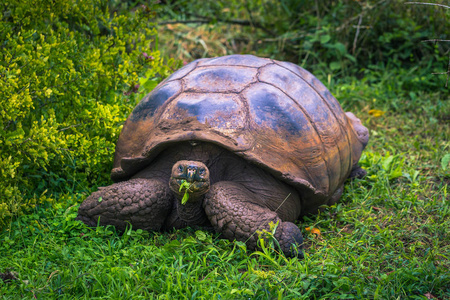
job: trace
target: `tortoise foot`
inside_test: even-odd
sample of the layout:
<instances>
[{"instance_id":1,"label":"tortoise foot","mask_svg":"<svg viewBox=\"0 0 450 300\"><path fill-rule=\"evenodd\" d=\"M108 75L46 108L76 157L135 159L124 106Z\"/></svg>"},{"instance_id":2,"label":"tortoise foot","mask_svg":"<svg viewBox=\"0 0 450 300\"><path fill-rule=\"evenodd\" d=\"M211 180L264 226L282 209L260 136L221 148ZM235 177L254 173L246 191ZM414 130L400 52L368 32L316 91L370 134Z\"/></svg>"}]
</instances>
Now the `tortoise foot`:
<instances>
[{"instance_id":1,"label":"tortoise foot","mask_svg":"<svg viewBox=\"0 0 450 300\"><path fill-rule=\"evenodd\" d=\"M361 179L366 176L367 172L366 170L357 165L355 166L354 166L350 173L349 178L352 179L356 178Z\"/></svg>"},{"instance_id":2,"label":"tortoise foot","mask_svg":"<svg viewBox=\"0 0 450 300\"><path fill-rule=\"evenodd\" d=\"M205 211L210 221L216 232L222 233L223 237L229 240L236 240L245 242L250 250L258 249L258 232L265 231L271 232L270 223L278 224L275 234L275 238L278 242L283 253L288 257L295 256L302 257L301 246L303 241L301 233L298 227L294 224L290 222L283 222L276 213L258 202L257 195L251 192L239 183L223 181L214 184L206 195L204 205Z\"/></svg>"},{"instance_id":3,"label":"tortoise foot","mask_svg":"<svg viewBox=\"0 0 450 300\"><path fill-rule=\"evenodd\" d=\"M303 237L299 228L294 223L288 222L281 222L278 227L276 231L275 236L279 244L281 249L286 257L296 257L303 258L302 246L303 242Z\"/></svg>"},{"instance_id":4,"label":"tortoise foot","mask_svg":"<svg viewBox=\"0 0 450 300\"><path fill-rule=\"evenodd\" d=\"M153 179L134 179L117 183L106 187L103 187L89 196L80 206L78 213L77 219L92 227L99 225L112 225L122 231L126 229L127 225L132 225L133 229L156 230L160 230L164 222L172 207L172 195L167 185L161 181Z\"/></svg>"}]
</instances>

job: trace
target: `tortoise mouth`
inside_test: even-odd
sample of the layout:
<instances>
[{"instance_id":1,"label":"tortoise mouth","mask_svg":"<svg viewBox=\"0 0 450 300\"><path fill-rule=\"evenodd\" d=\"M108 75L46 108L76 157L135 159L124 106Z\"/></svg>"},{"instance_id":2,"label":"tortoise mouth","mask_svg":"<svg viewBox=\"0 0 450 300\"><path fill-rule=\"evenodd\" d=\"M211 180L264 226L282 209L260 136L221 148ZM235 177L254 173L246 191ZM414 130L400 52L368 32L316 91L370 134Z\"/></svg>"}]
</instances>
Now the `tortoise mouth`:
<instances>
[{"instance_id":1,"label":"tortoise mouth","mask_svg":"<svg viewBox=\"0 0 450 300\"><path fill-rule=\"evenodd\" d=\"M173 193L178 196L182 196L186 193L193 197L197 197L203 195L209 191L210 185L209 179L193 180L186 180L185 178L181 178L171 177L169 185Z\"/></svg>"}]
</instances>

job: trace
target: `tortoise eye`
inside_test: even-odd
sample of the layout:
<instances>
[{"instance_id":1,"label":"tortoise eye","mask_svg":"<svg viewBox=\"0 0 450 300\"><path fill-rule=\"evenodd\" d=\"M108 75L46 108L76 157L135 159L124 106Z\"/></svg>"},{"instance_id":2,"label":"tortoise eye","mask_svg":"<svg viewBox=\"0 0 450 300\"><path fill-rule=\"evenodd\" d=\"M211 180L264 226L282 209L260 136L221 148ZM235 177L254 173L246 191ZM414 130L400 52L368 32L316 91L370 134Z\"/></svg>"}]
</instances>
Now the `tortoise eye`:
<instances>
[{"instance_id":1,"label":"tortoise eye","mask_svg":"<svg viewBox=\"0 0 450 300\"><path fill-rule=\"evenodd\" d=\"M184 169L182 165L179 165L178 167L178 171L181 172L183 172Z\"/></svg>"}]
</instances>

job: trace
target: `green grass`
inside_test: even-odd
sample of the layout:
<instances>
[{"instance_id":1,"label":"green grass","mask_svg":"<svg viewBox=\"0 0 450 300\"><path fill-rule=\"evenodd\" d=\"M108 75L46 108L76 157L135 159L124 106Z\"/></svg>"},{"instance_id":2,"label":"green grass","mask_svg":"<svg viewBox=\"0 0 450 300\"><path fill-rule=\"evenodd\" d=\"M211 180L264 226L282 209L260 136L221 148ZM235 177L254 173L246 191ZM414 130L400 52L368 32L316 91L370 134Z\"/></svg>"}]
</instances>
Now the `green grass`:
<instances>
[{"instance_id":1,"label":"green grass","mask_svg":"<svg viewBox=\"0 0 450 300\"><path fill-rule=\"evenodd\" d=\"M443 165L443 158L450 153L449 101L438 94L418 93L415 98L398 90L380 94L375 85L363 84L355 85L352 79L331 85L331 90L342 102L345 109L354 111L371 130L371 141L360 162L369 172L365 179L348 182L343 197L337 205L326 208L321 214L303 219L299 225L305 236L305 260L288 259L267 248L258 252L247 252L244 244L220 239L216 234L188 229L167 233L152 233L130 230L119 236L112 227L89 229L75 219L78 206L86 195L80 194L64 195L60 204L38 207L28 214L18 217L0 236L0 273L14 275L15 280L4 282L0 279L0 297L7 299L248 299L425 299L432 296L442 299L450 299L450 207L449 199L450 165ZM377 109L387 112L377 119L369 114L369 109ZM307 233L306 226L320 229L320 235Z\"/></svg>"},{"instance_id":2,"label":"green grass","mask_svg":"<svg viewBox=\"0 0 450 300\"><path fill-rule=\"evenodd\" d=\"M365 15L362 25L372 27L362 30L358 40L359 56L349 49L356 36L354 23L345 21L344 31L335 30L326 20L340 21L333 12L347 19L365 9L367 1L339 2L342 6L329 7L324 1L299 14L296 10L277 5L272 9L264 10L259 1L249 1L245 6L253 3L258 9L250 14L251 7L230 13L228 18L255 18L257 23L278 25L274 36L240 25L220 22L197 26L190 24L168 24L158 29L159 37L152 46L168 57L189 61L194 57L213 56L236 53L248 53L278 59L294 57L321 80L339 100L346 111L353 111L370 130L371 140L360 162L369 173L364 179L348 182L340 202L317 215L298 220L305 239L304 260L288 259L266 247L256 252L247 251L244 244L220 239L216 234L191 228L168 233L159 233L129 230L121 236L111 227L89 228L75 220L79 204L97 187L93 184L109 184L84 166L88 158L107 169L111 161L95 159L100 152L83 148L63 147L70 159L69 165L41 170L43 176L26 169L18 175L3 168L4 179L15 181L25 179L37 184L38 190L22 186L4 197L7 201L23 197L22 207L33 206L33 197L47 200L20 216L16 216L0 233L0 299L365 299L450 299L450 164L450 109L448 88L444 88L446 76L431 74L445 72L447 63L446 44L440 43L433 48L417 42L421 39L446 38L444 16L419 7L410 14L403 14L403 4L385 0L388 5L370 5L370 15ZM123 21L120 9L129 12L139 1L112 1L119 11L117 18ZM358 58L357 64L336 55L342 47L336 40L346 44L347 52ZM227 11L214 1L199 12L209 16L212 7L227 17ZM109 96L87 97L94 89L90 88L83 100L109 101ZM144 90L149 90L157 82L140 76ZM291 21L298 18L305 32L296 32ZM152 72L164 77L166 68L152 66ZM242 1L228 1L226 6L243 7ZM338 59L344 69L338 71L330 65ZM136 87L129 73L122 79ZM99 141L115 142L101 137L115 135L99 134ZM82 14L97 21L99 14ZM5 21L12 15L5 5ZM170 11L169 1L163 1L166 12ZM145 15L154 8L140 7ZM32 158L41 163L42 152ZM175 9L170 21L183 10ZM116 53L113 46L101 43L106 48ZM136 62L145 63L138 52ZM385 112L378 118L372 111ZM289 47L295 50L294 55L286 52ZM79 10L75 10L71 18L78 17ZM54 19L41 14L44 21ZM92 30L83 26L80 33ZM18 31L22 25L10 26ZM68 128L79 130L69 122ZM365 61L366 56L374 59Z\"/></svg>"}]
</instances>

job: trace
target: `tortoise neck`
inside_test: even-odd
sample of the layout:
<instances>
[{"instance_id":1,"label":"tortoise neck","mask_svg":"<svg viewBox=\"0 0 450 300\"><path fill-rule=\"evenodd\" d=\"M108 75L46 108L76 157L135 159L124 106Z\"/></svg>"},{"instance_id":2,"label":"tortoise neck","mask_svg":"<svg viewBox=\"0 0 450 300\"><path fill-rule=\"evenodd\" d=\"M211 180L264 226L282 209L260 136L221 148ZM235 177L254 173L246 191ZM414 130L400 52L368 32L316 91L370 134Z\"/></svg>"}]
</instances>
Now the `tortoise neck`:
<instances>
[{"instance_id":1,"label":"tortoise neck","mask_svg":"<svg viewBox=\"0 0 450 300\"><path fill-rule=\"evenodd\" d=\"M190 226L197 225L202 225L208 221L206 214L203 208L203 201L204 195L199 196L195 197L190 197L188 201L184 204L181 203L181 197L176 194L177 202L177 212L180 219L185 222Z\"/></svg>"}]
</instances>

